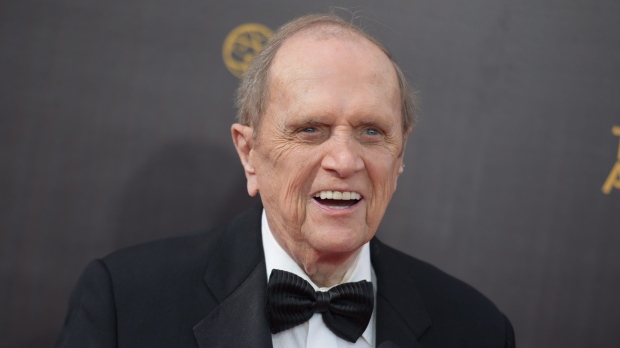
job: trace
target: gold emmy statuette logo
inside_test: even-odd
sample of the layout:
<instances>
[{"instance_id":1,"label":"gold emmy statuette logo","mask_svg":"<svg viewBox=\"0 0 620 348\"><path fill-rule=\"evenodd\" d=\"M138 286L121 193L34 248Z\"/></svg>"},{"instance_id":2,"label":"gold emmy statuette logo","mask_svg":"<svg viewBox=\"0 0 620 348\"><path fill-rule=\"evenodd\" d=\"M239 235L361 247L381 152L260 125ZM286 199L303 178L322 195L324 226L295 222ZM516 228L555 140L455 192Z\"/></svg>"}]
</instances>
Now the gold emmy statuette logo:
<instances>
[{"instance_id":1,"label":"gold emmy statuette logo","mask_svg":"<svg viewBox=\"0 0 620 348\"><path fill-rule=\"evenodd\" d=\"M239 78L246 72L253 57L259 53L268 39L272 34L272 30L264 25L256 23L247 23L237 27L230 32L224 40L223 49L223 59L226 66L232 74Z\"/></svg>"},{"instance_id":2,"label":"gold emmy statuette logo","mask_svg":"<svg viewBox=\"0 0 620 348\"><path fill-rule=\"evenodd\" d=\"M605 182L602 188L602 192L605 194L609 194L613 188L620 189L620 143L619 145L618 152L618 156L617 160ZM613 126L612 129L612 133L616 136L620 137L620 126Z\"/></svg>"}]
</instances>

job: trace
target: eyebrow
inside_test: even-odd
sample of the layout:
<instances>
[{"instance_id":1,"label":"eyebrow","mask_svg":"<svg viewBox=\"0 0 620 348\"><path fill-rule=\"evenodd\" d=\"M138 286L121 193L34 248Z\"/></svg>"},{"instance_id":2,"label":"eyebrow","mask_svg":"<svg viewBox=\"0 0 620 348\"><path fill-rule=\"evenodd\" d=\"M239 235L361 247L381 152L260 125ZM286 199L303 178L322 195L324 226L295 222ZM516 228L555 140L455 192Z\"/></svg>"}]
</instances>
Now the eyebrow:
<instances>
[{"instance_id":1,"label":"eyebrow","mask_svg":"<svg viewBox=\"0 0 620 348\"><path fill-rule=\"evenodd\" d=\"M294 118L290 119L285 122L285 127L290 129L294 129L305 126L329 126L332 124L331 120L326 120L322 118L312 117L306 117L302 116L298 118ZM378 120L374 118L363 118L354 122L356 123L351 127L371 127L381 129L387 131L391 129L390 122L385 120Z\"/></svg>"},{"instance_id":2,"label":"eyebrow","mask_svg":"<svg viewBox=\"0 0 620 348\"><path fill-rule=\"evenodd\" d=\"M361 125L368 126L372 126L381 127L383 126L385 122L381 122L373 119L369 119L367 120L362 120L358 123Z\"/></svg>"},{"instance_id":3,"label":"eyebrow","mask_svg":"<svg viewBox=\"0 0 620 348\"><path fill-rule=\"evenodd\" d=\"M376 119L363 119L358 123L357 127L362 126L371 127L381 129L387 131L391 129L390 124L389 122L374 120Z\"/></svg>"},{"instance_id":4,"label":"eyebrow","mask_svg":"<svg viewBox=\"0 0 620 348\"><path fill-rule=\"evenodd\" d=\"M295 120L289 120L291 121L285 123L288 128L297 128L303 126L327 126L329 123L323 120L322 120L315 118L303 118L305 119Z\"/></svg>"}]
</instances>

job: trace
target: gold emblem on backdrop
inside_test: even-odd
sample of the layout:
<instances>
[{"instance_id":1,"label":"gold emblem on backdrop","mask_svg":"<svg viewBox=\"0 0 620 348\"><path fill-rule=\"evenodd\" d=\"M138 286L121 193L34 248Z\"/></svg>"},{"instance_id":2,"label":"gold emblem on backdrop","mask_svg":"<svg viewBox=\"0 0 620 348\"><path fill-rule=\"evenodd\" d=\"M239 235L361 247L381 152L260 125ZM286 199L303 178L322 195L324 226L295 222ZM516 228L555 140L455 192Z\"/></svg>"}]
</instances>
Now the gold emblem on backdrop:
<instances>
[{"instance_id":1,"label":"gold emblem on backdrop","mask_svg":"<svg viewBox=\"0 0 620 348\"><path fill-rule=\"evenodd\" d=\"M222 52L224 62L229 71L234 75L239 78L246 72L250 63L254 56L260 52L268 39L272 34L272 30L264 25L257 23L246 23L235 28L228 34L224 41Z\"/></svg>"},{"instance_id":2,"label":"gold emblem on backdrop","mask_svg":"<svg viewBox=\"0 0 620 348\"><path fill-rule=\"evenodd\" d=\"M605 182L602 188L602 192L605 194L609 194L613 188L620 189L620 144L619 144L617 160ZM620 137L620 126L613 126L612 129L612 133L616 136Z\"/></svg>"}]
</instances>

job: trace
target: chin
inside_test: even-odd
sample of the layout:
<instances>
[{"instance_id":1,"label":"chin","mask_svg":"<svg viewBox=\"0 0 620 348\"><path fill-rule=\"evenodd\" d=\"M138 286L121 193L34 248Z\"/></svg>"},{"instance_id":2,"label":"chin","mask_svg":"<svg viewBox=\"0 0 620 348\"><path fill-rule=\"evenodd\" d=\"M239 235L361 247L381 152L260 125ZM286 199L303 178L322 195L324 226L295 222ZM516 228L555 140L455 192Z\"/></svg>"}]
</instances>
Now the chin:
<instances>
[{"instance_id":1,"label":"chin","mask_svg":"<svg viewBox=\"0 0 620 348\"><path fill-rule=\"evenodd\" d=\"M344 231L339 229L334 231L324 230L313 238L315 240L311 244L314 249L321 253L332 253L336 254L353 252L357 250L372 238L372 236L366 237L359 234L359 229L357 232L351 231Z\"/></svg>"}]
</instances>

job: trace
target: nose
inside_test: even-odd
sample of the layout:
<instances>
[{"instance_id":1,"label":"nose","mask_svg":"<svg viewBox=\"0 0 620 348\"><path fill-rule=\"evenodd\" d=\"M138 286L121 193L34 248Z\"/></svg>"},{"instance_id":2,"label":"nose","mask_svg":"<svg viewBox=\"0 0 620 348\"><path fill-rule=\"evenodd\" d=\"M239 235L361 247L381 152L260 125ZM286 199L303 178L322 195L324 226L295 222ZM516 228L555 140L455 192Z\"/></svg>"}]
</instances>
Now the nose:
<instances>
[{"instance_id":1,"label":"nose","mask_svg":"<svg viewBox=\"0 0 620 348\"><path fill-rule=\"evenodd\" d=\"M364 168L364 162L361 155L361 145L352 138L337 140L332 138L329 144L323 144L328 147L321 163L322 168L337 175L339 178L345 178L350 176Z\"/></svg>"}]
</instances>

